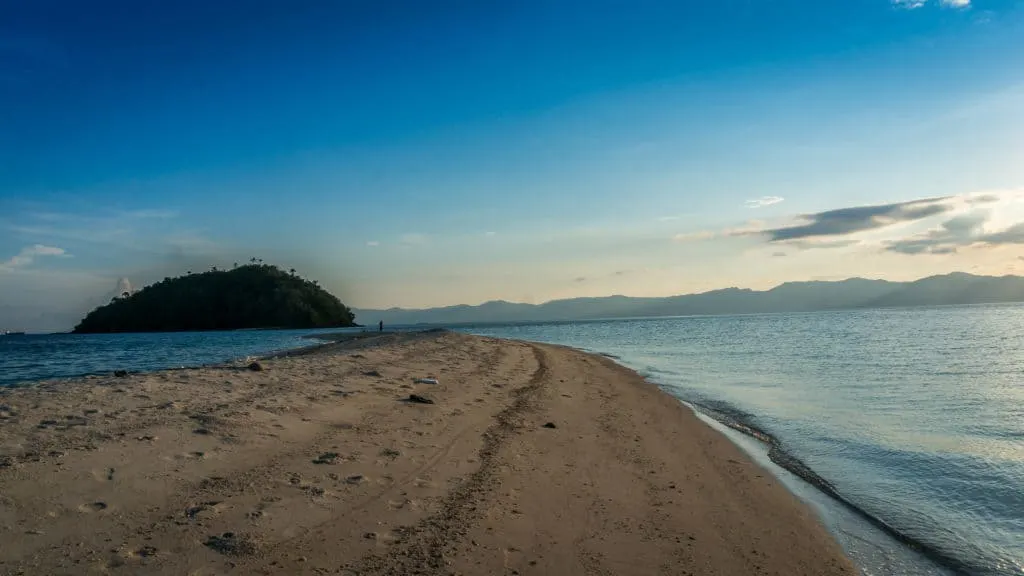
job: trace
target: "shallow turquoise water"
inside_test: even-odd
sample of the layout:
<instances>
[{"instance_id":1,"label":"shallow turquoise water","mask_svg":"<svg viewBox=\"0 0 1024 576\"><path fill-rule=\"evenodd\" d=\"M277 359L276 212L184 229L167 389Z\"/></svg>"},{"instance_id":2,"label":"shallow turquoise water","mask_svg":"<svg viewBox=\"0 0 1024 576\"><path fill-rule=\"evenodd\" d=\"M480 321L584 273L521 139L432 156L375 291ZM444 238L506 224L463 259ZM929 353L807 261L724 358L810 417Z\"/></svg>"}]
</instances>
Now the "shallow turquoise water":
<instances>
[{"instance_id":1,"label":"shallow turquoise water","mask_svg":"<svg viewBox=\"0 0 1024 576\"><path fill-rule=\"evenodd\" d=\"M797 457L855 507L890 527L894 534L915 543L942 564L962 573L986 575L1024 575L1024 306L1013 305L632 320L470 328L473 333L569 345L613 355L681 399L709 408L710 414L758 428L775 437L783 452ZM931 573L928 560L920 562L917 573Z\"/></svg>"}]
</instances>

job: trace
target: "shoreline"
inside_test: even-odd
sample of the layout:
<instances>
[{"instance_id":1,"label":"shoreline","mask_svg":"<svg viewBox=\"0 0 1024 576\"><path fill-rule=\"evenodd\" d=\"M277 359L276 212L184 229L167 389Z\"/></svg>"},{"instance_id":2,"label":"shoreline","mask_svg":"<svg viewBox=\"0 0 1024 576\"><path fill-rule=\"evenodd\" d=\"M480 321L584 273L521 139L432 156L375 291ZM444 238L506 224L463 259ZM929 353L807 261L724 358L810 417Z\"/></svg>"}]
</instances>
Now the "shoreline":
<instances>
[{"instance_id":1,"label":"shoreline","mask_svg":"<svg viewBox=\"0 0 1024 576\"><path fill-rule=\"evenodd\" d=\"M71 568L130 573L176 573L196 569L243 573L262 570L313 573L318 569L370 574L422 569L429 573L587 574L716 573L854 574L856 570L811 511L735 445L654 384L609 359L568 348L439 332L387 334L313 346L264 358L265 371L220 366L54 383L45 387L0 390L0 476L0 571L18 568L55 573ZM410 393L431 398L434 405L409 404ZM425 376L440 378L439 386L412 383Z\"/></svg>"},{"instance_id":2,"label":"shoreline","mask_svg":"<svg viewBox=\"0 0 1024 576\"><path fill-rule=\"evenodd\" d=\"M771 463L792 474L835 503L849 511L900 545L945 569L955 574L968 574L968 568L960 561L923 542L905 534L859 506L841 493L835 486L812 469L798 457L785 450L775 436L750 424L741 414L731 414L723 410L710 407L693 400L678 399L693 410L727 428L761 443L767 450L766 455Z\"/></svg>"},{"instance_id":3,"label":"shoreline","mask_svg":"<svg viewBox=\"0 0 1024 576\"><path fill-rule=\"evenodd\" d=\"M674 394L654 377L640 374L637 370L627 365L620 356L609 352L579 348L571 345L546 344L556 346L561 346L587 354L603 357L628 370L636 372L651 385L656 387L667 396L684 405L707 424L720 426L719 432L744 449L747 455L772 472L780 482L784 479L778 472L787 473L823 497L834 506L840 508L854 517L854 523L865 523L868 530L875 530L900 548L896 555L917 555L930 566L902 567L903 572L923 570L927 574L954 576L970 574L970 568L957 558L944 553L936 548L907 535L861 507L841 493L836 487L797 456L787 451L773 434L759 428L751 422L751 415L722 402L712 406L701 401ZM756 452L730 435L735 434L755 442L764 449L764 462L758 458ZM804 497L795 486L790 486L792 492L808 504L815 499ZM829 530L838 539L842 536L838 532L840 525ZM870 566L857 566L869 570Z\"/></svg>"}]
</instances>

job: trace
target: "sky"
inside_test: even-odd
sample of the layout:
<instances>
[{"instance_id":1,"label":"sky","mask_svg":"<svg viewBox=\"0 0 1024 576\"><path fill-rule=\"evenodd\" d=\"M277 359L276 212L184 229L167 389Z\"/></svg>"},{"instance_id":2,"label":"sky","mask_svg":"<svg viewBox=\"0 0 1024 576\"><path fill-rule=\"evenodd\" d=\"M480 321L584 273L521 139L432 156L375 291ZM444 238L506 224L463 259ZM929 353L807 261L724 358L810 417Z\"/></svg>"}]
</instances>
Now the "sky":
<instances>
[{"instance_id":1,"label":"sky","mask_svg":"<svg viewBox=\"0 0 1024 576\"><path fill-rule=\"evenodd\" d=\"M62 330L112 295L170 276L261 258L317 280L353 308L424 307L500 299L533 303L573 296L680 294L733 286L765 289L781 282L858 276L904 280L953 271L1024 275L1024 0L724 0L713 2L665 0L361 2L327 1L175 2L37 0L0 3L0 329Z\"/></svg>"}]
</instances>

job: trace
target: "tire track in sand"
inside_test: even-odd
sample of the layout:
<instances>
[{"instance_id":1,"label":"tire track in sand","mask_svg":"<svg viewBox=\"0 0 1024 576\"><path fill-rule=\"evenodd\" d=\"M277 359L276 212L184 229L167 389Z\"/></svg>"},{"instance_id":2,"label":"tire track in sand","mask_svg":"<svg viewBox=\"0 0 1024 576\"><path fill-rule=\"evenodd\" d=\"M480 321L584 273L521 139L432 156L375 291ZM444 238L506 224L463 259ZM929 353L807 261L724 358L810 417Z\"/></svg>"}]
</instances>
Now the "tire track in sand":
<instances>
[{"instance_id":1,"label":"tire track in sand","mask_svg":"<svg viewBox=\"0 0 1024 576\"><path fill-rule=\"evenodd\" d=\"M346 568L347 573L361 576L448 573L446 555L452 551L465 535L481 508L480 504L491 496L496 486L495 475L500 462L500 452L507 441L521 430L521 419L527 413L536 409L539 393L548 379L549 363L545 352L537 346L530 345L537 363L537 368L526 385L513 391L514 402L495 416L495 421L484 434L484 443L478 453L480 467L464 482L449 492L437 513L421 521L415 526L402 531L400 540L384 555L368 556Z\"/></svg>"}]
</instances>

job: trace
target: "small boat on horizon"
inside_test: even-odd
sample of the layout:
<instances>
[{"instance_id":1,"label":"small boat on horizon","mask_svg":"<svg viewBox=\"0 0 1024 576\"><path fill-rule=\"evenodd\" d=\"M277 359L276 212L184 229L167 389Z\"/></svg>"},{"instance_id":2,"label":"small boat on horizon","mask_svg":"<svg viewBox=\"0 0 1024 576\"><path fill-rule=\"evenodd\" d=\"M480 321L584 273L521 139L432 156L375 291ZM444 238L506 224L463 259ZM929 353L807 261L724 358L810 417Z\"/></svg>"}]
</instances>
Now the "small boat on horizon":
<instances>
[{"instance_id":1,"label":"small boat on horizon","mask_svg":"<svg viewBox=\"0 0 1024 576\"><path fill-rule=\"evenodd\" d=\"M7 336L24 335L27 334L23 331L0 331L0 335Z\"/></svg>"}]
</instances>

